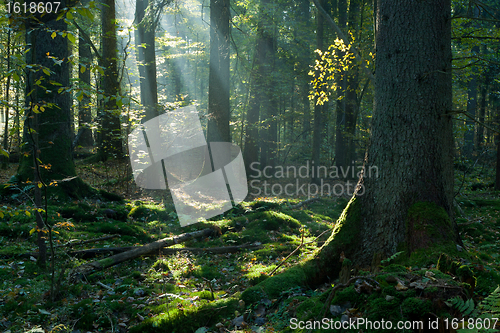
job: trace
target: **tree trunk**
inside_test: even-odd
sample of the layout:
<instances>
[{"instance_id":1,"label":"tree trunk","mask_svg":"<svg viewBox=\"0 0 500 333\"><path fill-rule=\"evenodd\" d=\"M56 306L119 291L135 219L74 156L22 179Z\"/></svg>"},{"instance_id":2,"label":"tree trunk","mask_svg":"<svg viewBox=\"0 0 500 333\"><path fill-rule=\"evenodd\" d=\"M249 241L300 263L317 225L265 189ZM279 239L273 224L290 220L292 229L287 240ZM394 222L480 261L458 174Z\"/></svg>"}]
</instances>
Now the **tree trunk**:
<instances>
[{"instance_id":1,"label":"tree trunk","mask_svg":"<svg viewBox=\"0 0 500 333\"><path fill-rule=\"evenodd\" d=\"M472 74L468 83L467 90L468 97L467 104L467 113L472 117L476 117L477 101L477 76L474 74ZM473 156L474 148L475 124L473 120L469 118L466 119L467 130L464 135L464 154L466 158L471 159ZM477 46L472 49L478 51Z\"/></svg>"},{"instance_id":2,"label":"tree trunk","mask_svg":"<svg viewBox=\"0 0 500 333\"><path fill-rule=\"evenodd\" d=\"M93 146L94 142L92 135L91 122L92 124L92 115L90 91L91 87L91 72L90 67L92 63L92 56L91 47L85 39L80 35L78 48L80 67L78 76L79 78L79 85L82 90L81 100L79 100L78 109L78 120L79 132L82 132L78 141L81 146L88 147Z\"/></svg>"},{"instance_id":3,"label":"tree trunk","mask_svg":"<svg viewBox=\"0 0 500 333\"><path fill-rule=\"evenodd\" d=\"M38 123L37 134L38 138L35 149L42 164L48 167L40 169L41 179L48 184L53 180L72 179L60 183L60 187L50 188L54 191L61 190L73 197L81 197L89 193L90 189L79 177L73 178L76 174L71 152L71 136L70 123L71 119L70 102L70 94L63 90L70 86L68 57L69 53L68 39L57 34L54 38L51 37L52 31L67 31L67 25L64 20L55 20L55 15L51 21L40 24L33 22L27 22L26 31L26 41L30 48L26 55L27 64L46 67L50 72L49 76L46 71L27 71L25 99L27 115L24 126L24 139L23 152L17 173L18 180L22 182L34 179L33 145L35 145L34 138L28 129Z\"/></svg>"},{"instance_id":4,"label":"tree trunk","mask_svg":"<svg viewBox=\"0 0 500 333\"><path fill-rule=\"evenodd\" d=\"M146 10L150 4L149 0L136 0L136 6L135 21L137 25L135 32L135 41L137 52L137 57L140 79L140 89L141 103L145 109L146 116L143 121L146 121L159 115L157 91L156 66L155 47L155 28L151 22L152 18L146 19Z\"/></svg>"},{"instance_id":5,"label":"tree trunk","mask_svg":"<svg viewBox=\"0 0 500 333\"><path fill-rule=\"evenodd\" d=\"M345 170L349 176L353 174L346 169L353 166L351 164L355 159L355 147L353 141L355 131L359 105L358 103L359 77L359 71L358 64L353 63L349 69L345 71L341 71L339 80L341 100L337 104L336 151L336 166ZM350 1L348 15L347 12L347 6L344 0L340 0L338 5L339 13L342 13L339 19L339 24L345 31L347 36L347 26L351 33L355 35L359 29L360 0L356 0Z\"/></svg>"},{"instance_id":6,"label":"tree trunk","mask_svg":"<svg viewBox=\"0 0 500 333\"><path fill-rule=\"evenodd\" d=\"M251 167L253 163L258 162L258 135L259 131L258 128L260 108L260 101L258 97L259 86L260 79L257 72L260 63L257 61L260 48L259 42L257 42L256 57L254 68L252 70L251 87L250 91L249 108L247 115L245 135L244 156L245 167L249 177L256 176L255 166Z\"/></svg>"},{"instance_id":7,"label":"tree trunk","mask_svg":"<svg viewBox=\"0 0 500 333\"><path fill-rule=\"evenodd\" d=\"M209 94L207 142L230 142L230 136L229 121L230 117L229 88L230 53L229 46L229 21L230 17L229 0L210 0L210 61L209 84Z\"/></svg>"},{"instance_id":8,"label":"tree trunk","mask_svg":"<svg viewBox=\"0 0 500 333\"><path fill-rule=\"evenodd\" d=\"M10 109L8 105L4 105L4 117L5 121L2 146L4 151L8 151L9 145L8 146L9 138L9 113ZM10 72L11 64L10 55L11 57L11 29L8 29L7 34L7 53L6 57L7 67L7 72ZM9 91L10 93L11 74L7 78L5 96L5 100L10 104ZM2 169L6 169L8 164L8 158L2 155L1 159L2 161Z\"/></svg>"},{"instance_id":9,"label":"tree trunk","mask_svg":"<svg viewBox=\"0 0 500 333\"><path fill-rule=\"evenodd\" d=\"M274 25L270 16L272 12L271 4L270 0L260 0L260 12L258 33L261 44L261 48L259 54L259 70L261 82L260 86L262 89L259 94L261 101L261 126L259 135L261 139L261 153L260 157L261 167L269 166L274 167L276 159L277 124L276 119L277 101L275 97L275 83L274 78L275 46Z\"/></svg>"},{"instance_id":10,"label":"tree trunk","mask_svg":"<svg viewBox=\"0 0 500 333\"><path fill-rule=\"evenodd\" d=\"M316 264L318 268L311 278L316 281L338 274L340 264L338 259L341 252L358 265L365 266L370 264L375 257L387 257L398 251L404 251L409 255L419 250L437 246L452 253L456 253L456 245L461 243L453 216L453 138L451 117L447 113L452 107L451 72L451 8L449 0L432 0L415 2L408 0L398 2L377 0L377 66L375 86L375 105L370 144L365 161L364 173L358 184L355 194L339 219L330 239L317 256ZM408 67L408 60L411 55L412 63Z\"/></svg>"},{"instance_id":11,"label":"tree trunk","mask_svg":"<svg viewBox=\"0 0 500 333\"><path fill-rule=\"evenodd\" d=\"M323 111L324 105L320 105L317 103L315 103L314 112L314 128L313 137L312 154L311 158L313 165L317 167L320 166L320 156L322 139L323 121ZM322 15L318 15L317 18L316 44L318 49L322 51L324 47L323 43L324 35L324 19ZM315 184L320 185L320 175L316 172L315 174L314 171L311 177L311 182ZM319 2L323 5L324 0Z\"/></svg>"},{"instance_id":12,"label":"tree trunk","mask_svg":"<svg viewBox=\"0 0 500 333\"><path fill-rule=\"evenodd\" d=\"M103 77L101 79L101 85L103 92L103 100L101 104L100 116L101 126L99 136L99 152L101 159L105 160L109 157L121 158L123 155L121 133L120 115L121 111L117 101L120 97L120 85L118 81L118 64L115 9L115 4L114 0L104 0L101 11L102 27L102 66L105 68Z\"/></svg>"}]
</instances>

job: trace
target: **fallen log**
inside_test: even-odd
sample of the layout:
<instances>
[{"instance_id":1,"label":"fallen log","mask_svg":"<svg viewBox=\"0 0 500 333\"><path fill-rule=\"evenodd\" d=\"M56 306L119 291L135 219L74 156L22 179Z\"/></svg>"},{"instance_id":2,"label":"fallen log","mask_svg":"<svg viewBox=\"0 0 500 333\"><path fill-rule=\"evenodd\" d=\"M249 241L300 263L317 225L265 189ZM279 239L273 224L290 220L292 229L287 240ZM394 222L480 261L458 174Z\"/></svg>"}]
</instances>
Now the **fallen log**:
<instances>
[{"instance_id":1,"label":"fallen log","mask_svg":"<svg viewBox=\"0 0 500 333\"><path fill-rule=\"evenodd\" d=\"M156 249L151 252L144 254L143 256L163 255L167 255L172 254L179 252L186 251L194 253L212 253L217 254L230 253L234 253L244 249L258 249L263 247L261 245L253 244L242 244L244 245L232 246L217 247L207 248L166 248ZM136 249L141 247L129 247L100 248L72 251L68 252L68 255L74 256L79 258L86 259L93 258L105 254L117 254Z\"/></svg>"},{"instance_id":2,"label":"fallen log","mask_svg":"<svg viewBox=\"0 0 500 333\"><path fill-rule=\"evenodd\" d=\"M148 253L156 251L162 248L182 243L193 238L203 237L207 237L214 234L220 234L220 230L213 228L208 228L202 230L183 234L169 238L165 238L143 246L102 259L83 265L77 267L71 270L68 278L70 282L75 282L90 274L100 271L118 264L141 256Z\"/></svg>"}]
</instances>

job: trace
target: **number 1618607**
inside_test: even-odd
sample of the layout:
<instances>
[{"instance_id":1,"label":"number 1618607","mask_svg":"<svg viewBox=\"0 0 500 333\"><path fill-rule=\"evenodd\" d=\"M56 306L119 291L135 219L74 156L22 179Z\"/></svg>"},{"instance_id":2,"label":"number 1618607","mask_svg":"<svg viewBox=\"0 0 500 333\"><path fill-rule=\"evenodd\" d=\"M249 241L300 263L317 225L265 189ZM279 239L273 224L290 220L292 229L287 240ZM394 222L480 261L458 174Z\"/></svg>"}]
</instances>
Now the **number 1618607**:
<instances>
[{"instance_id":1,"label":"number 1618607","mask_svg":"<svg viewBox=\"0 0 500 333\"><path fill-rule=\"evenodd\" d=\"M6 8L8 13L21 14L32 14L57 13L61 2L17 2L6 2Z\"/></svg>"}]
</instances>

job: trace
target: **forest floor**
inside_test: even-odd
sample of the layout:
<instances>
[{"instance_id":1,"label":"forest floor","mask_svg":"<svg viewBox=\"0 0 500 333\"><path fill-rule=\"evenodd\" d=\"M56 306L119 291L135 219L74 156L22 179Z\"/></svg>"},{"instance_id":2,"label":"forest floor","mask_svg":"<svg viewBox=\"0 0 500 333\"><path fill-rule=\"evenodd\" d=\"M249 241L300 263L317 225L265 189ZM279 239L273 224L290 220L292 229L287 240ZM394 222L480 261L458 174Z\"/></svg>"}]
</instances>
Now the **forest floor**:
<instances>
[{"instance_id":1,"label":"forest floor","mask_svg":"<svg viewBox=\"0 0 500 333\"><path fill-rule=\"evenodd\" d=\"M479 169L456 181L460 193L457 199L460 209L456 218L464 244L463 257L454 257L437 269L440 253L429 254L411 263L400 254L382 262L380 268L348 269L343 275L344 286L337 280L313 289L292 283L278 286L274 293L245 303L242 292L264 280L279 266L277 274L312 256L315 250L323 244L348 200L327 197L294 207L308 198L257 198L238 207L211 221L181 228L173 206L162 192L142 192L131 183L127 166L111 163L90 165L78 164L78 173L89 185L122 195L126 200L109 202L95 199L74 200L67 202L50 201L48 208L48 219L56 232L53 237L56 247L54 294L50 295L51 273L36 266L36 232L32 209L19 193L1 198L6 214L0 223L0 332L181 332L285 332L297 327L298 332L341 331L335 330L308 329L307 323L326 317L331 326L363 319L376 323L404 321L408 323L439 324L443 332L467 331L478 332L480 325L500 328L495 318L500 318L500 291L496 289L500 282L500 193L490 189L491 175ZM213 254L209 252L180 251L173 254L158 253L125 262L88 276L79 282L68 282L67 277L71 269L98 259L73 256L68 252L86 249L144 245L159 239L206 228L215 225L220 229L221 235L186 242L172 248L205 248L253 244L260 247L232 253ZM119 235L115 238L82 244L73 244L69 241L94 240L107 235ZM15 165L0 174L1 182L6 182L15 171ZM375 327L364 332L384 331ZM304 321L300 328L295 319ZM334 285L336 293L329 298ZM392 329L385 332L405 331Z\"/></svg>"}]
</instances>

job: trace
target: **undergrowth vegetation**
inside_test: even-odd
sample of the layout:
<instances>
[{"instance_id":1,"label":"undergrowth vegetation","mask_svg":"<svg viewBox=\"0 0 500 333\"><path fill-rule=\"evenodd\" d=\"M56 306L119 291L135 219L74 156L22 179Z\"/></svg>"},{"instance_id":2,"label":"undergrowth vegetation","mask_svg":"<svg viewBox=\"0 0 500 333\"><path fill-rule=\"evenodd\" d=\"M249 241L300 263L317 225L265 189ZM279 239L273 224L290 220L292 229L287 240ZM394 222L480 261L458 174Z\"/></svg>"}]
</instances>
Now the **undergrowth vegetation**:
<instances>
[{"instance_id":1,"label":"undergrowth vegetation","mask_svg":"<svg viewBox=\"0 0 500 333\"><path fill-rule=\"evenodd\" d=\"M41 326L48 332L218 332L226 330L235 332L340 331L332 328L354 320L423 323L472 332L469 321L491 323L500 315L500 265L499 261L500 203L498 192L474 186L477 174L466 179L457 199L458 206L456 219L465 246L452 254L423 253L410 258L402 251L382 261L378 267L360 267L345 257L340 278L319 286L307 286L299 269L293 274L295 266L311 257L326 240L347 202L344 198L321 198L298 207L292 206L306 199L258 198L241 204L217 218L183 228L179 224L173 205L161 197L123 200L89 199L49 203L48 219L54 226L54 239L56 246L56 296L54 301L49 293L50 277L35 264L37 254L35 224L30 205L19 203L0 222L0 311L2 315L0 326L4 331L21 332ZM78 250L93 248L106 249L143 245L159 239L216 225L220 231L220 236L192 240L172 247L202 249L227 246L256 245L236 252L216 254L207 251L181 250L171 254L156 254L129 261L93 274L76 283L69 283L65 277L72 268L96 260L77 255ZM286 279L269 278L286 270L290 271ZM363 332L379 332L380 328L365 326ZM311 327L314 320L331 326ZM414 332L409 327L398 332ZM4 197L4 201L12 205L10 198Z\"/></svg>"}]
</instances>

